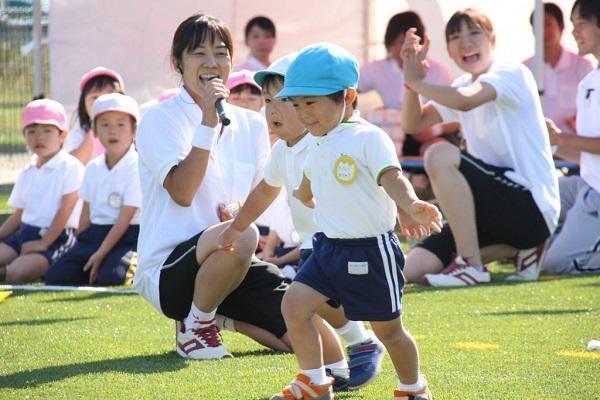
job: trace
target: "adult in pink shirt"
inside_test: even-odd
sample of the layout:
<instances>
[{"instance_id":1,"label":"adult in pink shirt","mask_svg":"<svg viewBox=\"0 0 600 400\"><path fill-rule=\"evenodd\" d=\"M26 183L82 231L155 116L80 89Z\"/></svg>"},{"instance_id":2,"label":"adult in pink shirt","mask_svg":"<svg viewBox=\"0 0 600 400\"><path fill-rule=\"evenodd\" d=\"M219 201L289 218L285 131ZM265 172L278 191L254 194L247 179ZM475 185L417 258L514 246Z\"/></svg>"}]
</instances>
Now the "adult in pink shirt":
<instances>
[{"instance_id":1,"label":"adult in pink shirt","mask_svg":"<svg viewBox=\"0 0 600 400\"><path fill-rule=\"evenodd\" d=\"M403 61L400 55L406 32L410 27L415 27L419 36L427 43L430 42L419 14L411 11L395 14L389 21L386 30L384 41L388 54L385 59L373 61L361 67L358 89L359 93L373 90L377 91L385 107L401 111L405 88L402 68ZM426 132L405 137L403 155L417 155L422 153L421 144L444 132L440 126ZM443 64L427 57L429 68L426 79L427 83L449 86L454 79L449 71ZM456 125L448 128L447 133L456 129Z\"/></svg>"},{"instance_id":2,"label":"adult in pink shirt","mask_svg":"<svg viewBox=\"0 0 600 400\"><path fill-rule=\"evenodd\" d=\"M592 62L564 48L561 44L561 39L564 28L563 14L559 6L553 3L544 3L544 49L543 94L540 96L544 115L553 120L562 131L569 132L575 132L576 96L578 84L593 68ZM529 69L533 68L534 56L523 62ZM530 21L534 18L532 13Z\"/></svg>"}]
</instances>

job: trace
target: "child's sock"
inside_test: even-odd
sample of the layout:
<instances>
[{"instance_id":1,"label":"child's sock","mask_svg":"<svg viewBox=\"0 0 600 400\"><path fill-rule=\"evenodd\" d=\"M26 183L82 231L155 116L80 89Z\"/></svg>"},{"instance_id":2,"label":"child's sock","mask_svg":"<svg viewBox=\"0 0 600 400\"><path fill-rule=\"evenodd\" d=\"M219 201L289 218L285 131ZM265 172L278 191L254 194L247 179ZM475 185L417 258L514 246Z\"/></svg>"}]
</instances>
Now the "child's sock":
<instances>
[{"instance_id":1,"label":"child's sock","mask_svg":"<svg viewBox=\"0 0 600 400\"><path fill-rule=\"evenodd\" d=\"M208 326L214 323L216 309L213 310L207 313L202 311L193 303L192 304L190 311L188 315L184 321L186 329L193 326L196 327L201 327Z\"/></svg>"},{"instance_id":2,"label":"child's sock","mask_svg":"<svg viewBox=\"0 0 600 400\"><path fill-rule=\"evenodd\" d=\"M316 369L302 370L301 373L306 376L310 378L310 382L317 385L322 385L326 383L327 379L324 366Z\"/></svg>"},{"instance_id":3,"label":"child's sock","mask_svg":"<svg viewBox=\"0 0 600 400\"><path fill-rule=\"evenodd\" d=\"M398 384L397 389L401 391L408 392L417 392L427 387L427 382L424 376L423 375L419 375L418 381L416 383L410 384L404 384L399 381Z\"/></svg>"},{"instance_id":4,"label":"child's sock","mask_svg":"<svg viewBox=\"0 0 600 400\"><path fill-rule=\"evenodd\" d=\"M365 329L363 322L355 321L348 321L348 323L342 327L338 329L336 329L336 333L343 338L347 345L350 346L360 343L365 342L372 339L372 335Z\"/></svg>"},{"instance_id":5,"label":"child's sock","mask_svg":"<svg viewBox=\"0 0 600 400\"><path fill-rule=\"evenodd\" d=\"M330 369L334 375L342 377L346 379L350 379L349 378L350 373L348 364L346 360L342 358L342 360L337 362L325 365L325 368Z\"/></svg>"}]
</instances>

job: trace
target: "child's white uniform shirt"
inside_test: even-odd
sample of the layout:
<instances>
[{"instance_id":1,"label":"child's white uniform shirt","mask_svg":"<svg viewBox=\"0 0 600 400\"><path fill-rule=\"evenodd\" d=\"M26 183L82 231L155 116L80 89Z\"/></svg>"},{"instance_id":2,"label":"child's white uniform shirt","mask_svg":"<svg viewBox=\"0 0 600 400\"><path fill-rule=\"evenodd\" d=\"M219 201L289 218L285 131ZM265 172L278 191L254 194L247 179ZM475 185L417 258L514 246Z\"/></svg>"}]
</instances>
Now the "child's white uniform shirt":
<instances>
[{"instance_id":1,"label":"child's white uniform shirt","mask_svg":"<svg viewBox=\"0 0 600 400\"><path fill-rule=\"evenodd\" d=\"M88 202L90 206L90 217L91 223L101 225L113 225L117 221L122 206L141 207L142 198L138 168L138 156L133 144L125 155L109 170L106 164L106 156L103 154L93 159L86 167L80 194L81 199ZM134 215L130 223L132 225L139 224L139 209Z\"/></svg>"},{"instance_id":2,"label":"child's white uniform shirt","mask_svg":"<svg viewBox=\"0 0 600 400\"><path fill-rule=\"evenodd\" d=\"M268 132L265 119L258 113L222 102L231 123L218 138L221 125L212 128L201 125L202 111L184 88L180 94L149 109L140 123L136 143L139 156L139 171L143 197L140 220L140 233L138 243L139 262L134 281L137 290L160 311L159 283L161 267L176 246L209 227L219 223L218 208L220 203L230 204L236 201L245 201L251 190L260 182L269 151ZM178 206L163 186L165 179L171 169L179 164L192 150L192 138L196 132L207 134L213 130L217 132L204 177L189 207Z\"/></svg>"},{"instance_id":3,"label":"child's white uniform shirt","mask_svg":"<svg viewBox=\"0 0 600 400\"><path fill-rule=\"evenodd\" d=\"M530 71L521 63L495 61L487 72L478 77L478 81L492 85L497 93L496 99L479 106L469 111L460 111L448 108L436 102L431 102L445 122L460 122L469 153L487 163L495 166L512 168L514 172L508 172L506 176L530 190L536 204L543 216L549 231L553 232L557 225L560 206L557 180L547 132L535 81ZM457 78L452 86L456 87L469 86L472 82L470 73Z\"/></svg>"},{"instance_id":4,"label":"child's white uniform shirt","mask_svg":"<svg viewBox=\"0 0 600 400\"><path fill-rule=\"evenodd\" d=\"M278 140L273 147L264 172L264 181L271 186L284 188L287 192L287 200L291 213L294 226L301 240L301 249L312 249L312 237L318 229L314 220L314 211L303 204L292 195L294 189L299 186L303 176L304 168L306 159L315 140L311 134L307 134L293 146L288 146L287 142L283 140Z\"/></svg>"},{"instance_id":5,"label":"child's white uniform shirt","mask_svg":"<svg viewBox=\"0 0 600 400\"><path fill-rule=\"evenodd\" d=\"M30 162L20 173L7 203L12 207L23 209L22 223L42 228L48 228L59 210L63 196L70 193L78 191L81 185L84 173L84 167L78 160L63 149L40 167L36 167L37 155L33 155ZM66 228L77 228L82 205L78 203L66 223Z\"/></svg>"},{"instance_id":6,"label":"child's white uniform shirt","mask_svg":"<svg viewBox=\"0 0 600 400\"><path fill-rule=\"evenodd\" d=\"M306 159L305 174L310 181L313 194L316 202L315 213L315 221L320 230L329 238L359 238L374 237L394 229L397 213L396 204L378 183L379 175L389 167L401 169L393 142L383 130L359 118L359 120L341 124L326 135L315 138L315 143Z\"/></svg>"},{"instance_id":7,"label":"child's white uniform shirt","mask_svg":"<svg viewBox=\"0 0 600 400\"><path fill-rule=\"evenodd\" d=\"M577 96L577 117L576 121L577 127L577 135L584 137L600 137L600 69L595 69L588 74L579 84ZM581 177L593 188L600 193L600 155L582 151L580 157Z\"/></svg>"}]
</instances>

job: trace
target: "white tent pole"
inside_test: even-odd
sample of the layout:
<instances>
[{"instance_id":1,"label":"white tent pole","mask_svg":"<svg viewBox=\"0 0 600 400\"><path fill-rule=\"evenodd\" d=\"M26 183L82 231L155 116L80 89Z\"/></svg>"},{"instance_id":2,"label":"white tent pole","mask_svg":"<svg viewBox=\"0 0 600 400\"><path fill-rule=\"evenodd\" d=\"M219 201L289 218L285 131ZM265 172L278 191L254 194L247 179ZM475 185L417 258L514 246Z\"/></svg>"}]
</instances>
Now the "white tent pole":
<instances>
[{"instance_id":1,"label":"white tent pole","mask_svg":"<svg viewBox=\"0 0 600 400\"><path fill-rule=\"evenodd\" d=\"M34 54L33 53L34 61L34 96L40 96L43 92L43 63L42 40L41 6L41 0L33 0L33 32Z\"/></svg>"},{"instance_id":2,"label":"white tent pole","mask_svg":"<svg viewBox=\"0 0 600 400\"><path fill-rule=\"evenodd\" d=\"M535 52L533 68L534 76L536 80L538 88L538 92L542 95L544 91L543 70L544 72L544 52L543 43L544 31L543 33L544 25L544 6L542 0L535 0L535 6L533 20L533 26L535 38Z\"/></svg>"}]
</instances>

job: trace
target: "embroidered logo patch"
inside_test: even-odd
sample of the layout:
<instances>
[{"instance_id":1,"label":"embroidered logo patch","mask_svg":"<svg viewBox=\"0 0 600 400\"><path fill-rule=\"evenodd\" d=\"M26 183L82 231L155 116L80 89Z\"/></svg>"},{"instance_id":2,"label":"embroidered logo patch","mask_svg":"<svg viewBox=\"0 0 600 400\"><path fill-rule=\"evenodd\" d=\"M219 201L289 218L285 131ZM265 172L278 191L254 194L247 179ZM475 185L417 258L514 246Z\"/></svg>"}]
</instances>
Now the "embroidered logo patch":
<instances>
[{"instance_id":1,"label":"embroidered logo patch","mask_svg":"<svg viewBox=\"0 0 600 400\"><path fill-rule=\"evenodd\" d=\"M356 163L350 156L346 155L341 155L336 161L334 165L334 174L338 182L342 184L349 184L353 183L356 179L358 175L358 167Z\"/></svg>"},{"instance_id":2,"label":"embroidered logo patch","mask_svg":"<svg viewBox=\"0 0 600 400\"><path fill-rule=\"evenodd\" d=\"M108 198L108 202L111 207L117 209L121 207L123 203L123 198L119 193L113 192L111 192Z\"/></svg>"}]
</instances>

